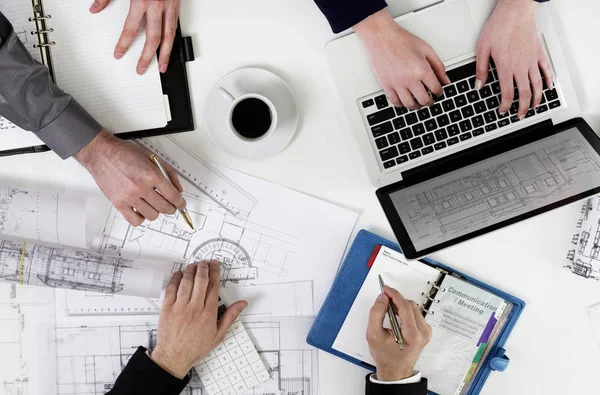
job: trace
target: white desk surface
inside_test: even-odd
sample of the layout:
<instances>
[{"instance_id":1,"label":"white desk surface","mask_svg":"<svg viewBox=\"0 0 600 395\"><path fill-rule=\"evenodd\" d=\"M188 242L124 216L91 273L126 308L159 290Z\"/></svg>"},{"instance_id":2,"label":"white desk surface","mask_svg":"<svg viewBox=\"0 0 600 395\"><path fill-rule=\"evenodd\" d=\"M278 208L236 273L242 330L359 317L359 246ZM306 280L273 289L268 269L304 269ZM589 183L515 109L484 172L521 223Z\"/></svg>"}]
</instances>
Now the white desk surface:
<instances>
[{"instance_id":1,"label":"white desk surface","mask_svg":"<svg viewBox=\"0 0 600 395\"><path fill-rule=\"evenodd\" d=\"M393 235L377 201L348 128L324 55L323 47L333 36L327 23L311 0L255 0L251 1L183 0L181 18L184 34L193 36L197 61L189 64L188 69L197 126L196 131L180 137L204 158L298 190L357 211L361 216L355 231L365 228L391 239ZM527 301L527 306L506 347L512 362L505 373L492 373L481 394L571 394L598 393L597 367L600 360L600 347L595 341L585 307L600 300L600 283L579 278L562 269L573 220L580 206L574 204L440 252L434 258L519 297ZM214 146L207 135L203 122L203 109L206 94L215 82L229 71L246 65L258 65L273 70L287 80L296 95L301 116L301 124L294 140L282 154L268 161L251 163L230 157ZM600 50L598 45L600 4L597 0L551 0L559 15L565 54L571 58L571 70L580 98L583 115L596 131L600 131ZM76 179L77 189L99 194L91 178L72 160L62 161L51 153L42 154L0 159L0 179L3 184L32 186L61 190L72 179ZM320 353L320 389L324 395L343 394L364 394L364 370L324 353Z\"/></svg>"}]
</instances>

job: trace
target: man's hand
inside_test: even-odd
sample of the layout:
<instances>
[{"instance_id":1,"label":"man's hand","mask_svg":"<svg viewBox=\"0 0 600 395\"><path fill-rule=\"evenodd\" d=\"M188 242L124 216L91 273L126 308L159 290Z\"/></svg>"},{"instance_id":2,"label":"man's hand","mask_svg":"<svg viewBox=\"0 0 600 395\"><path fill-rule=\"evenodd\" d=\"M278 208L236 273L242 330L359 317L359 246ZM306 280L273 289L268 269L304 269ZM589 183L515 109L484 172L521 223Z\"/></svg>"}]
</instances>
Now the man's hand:
<instances>
[{"instance_id":1,"label":"man's hand","mask_svg":"<svg viewBox=\"0 0 600 395\"><path fill-rule=\"evenodd\" d=\"M395 381L414 376L413 368L422 351L430 340L432 335L431 327L426 322L417 304L413 301L406 300L397 290L386 286L383 294L380 294L370 312L367 338L371 354L376 363L377 373L377 379L384 381ZM387 313L390 299L397 308L397 314L400 319L400 326L404 342L405 349L401 350L396 342L392 331L383 327L383 323Z\"/></svg>"},{"instance_id":2,"label":"man's hand","mask_svg":"<svg viewBox=\"0 0 600 395\"><path fill-rule=\"evenodd\" d=\"M354 29L365 46L376 74L387 96L396 107L405 106L410 109L415 109L435 103L426 90L438 96L442 93L442 84L450 83L443 63L428 44L419 38L403 29L394 21L386 10L381 10L355 25Z\"/></svg>"},{"instance_id":3,"label":"man's hand","mask_svg":"<svg viewBox=\"0 0 600 395\"><path fill-rule=\"evenodd\" d=\"M117 44L114 53L116 59L122 58L137 35L144 18L146 18L146 42L141 56L137 66L137 74L145 74L160 44L160 52L158 60L160 73L166 73L176 33L181 0L131 0L129 12L124 25L123 31ZM90 12L97 13L103 10L109 4L110 0L95 0L90 8Z\"/></svg>"},{"instance_id":4,"label":"man's hand","mask_svg":"<svg viewBox=\"0 0 600 395\"><path fill-rule=\"evenodd\" d=\"M246 301L239 301L229 306L219 321L217 321L217 311L220 281L220 263L216 261L203 261L188 266L185 273L178 272L174 274L167 288L159 319L157 347L151 352L151 357L155 363L175 377L182 379L200 359L204 358L212 349L222 342L228 330L247 305Z\"/></svg>"},{"instance_id":5,"label":"man's hand","mask_svg":"<svg viewBox=\"0 0 600 395\"><path fill-rule=\"evenodd\" d=\"M185 208L186 203L181 194L183 190L174 169L163 163L172 181L167 180L157 168L150 161L150 152L132 142L119 139L106 130L102 130L91 142L74 156L91 174L102 191L131 225L138 226L146 219L155 220L160 213L167 214L173 214L176 210Z\"/></svg>"},{"instance_id":6,"label":"man's hand","mask_svg":"<svg viewBox=\"0 0 600 395\"><path fill-rule=\"evenodd\" d=\"M500 0L481 33L477 47L477 74L476 89L484 86L487 79L490 55L494 60L500 82L502 99L499 111L502 115L509 110L514 100L514 81L517 85L519 96L518 116L523 118L530 107L536 108L542 100L542 80L540 70L544 74L547 86L553 86L552 70L540 44L535 25L535 12L537 3L530 0Z\"/></svg>"}]
</instances>

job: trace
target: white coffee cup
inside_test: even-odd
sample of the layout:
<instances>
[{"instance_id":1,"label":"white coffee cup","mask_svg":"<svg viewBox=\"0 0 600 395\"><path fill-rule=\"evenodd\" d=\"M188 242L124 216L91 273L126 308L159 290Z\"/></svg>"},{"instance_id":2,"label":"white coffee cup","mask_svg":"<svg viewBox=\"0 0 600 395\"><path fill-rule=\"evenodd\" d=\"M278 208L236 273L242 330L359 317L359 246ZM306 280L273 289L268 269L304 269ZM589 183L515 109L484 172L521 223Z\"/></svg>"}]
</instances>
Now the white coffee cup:
<instances>
[{"instance_id":1,"label":"white coffee cup","mask_svg":"<svg viewBox=\"0 0 600 395\"><path fill-rule=\"evenodd\" d=\"M230 130L235 136L243 141L250 142L257 142L266 140L270 138L277 126L278 122L278 115L277 110L273 103L266 97L257 93L246 93L236 97L224 88L219 86L218 91L222 97L229 101L229 109L227 113L228 122L227 123ZM268 130L257 137L246 137L235 128L233 119L234 111L238 105L238 104L247 99L257 99L263 102L269 109L271 117L271 122Z\"/></svg>"}]
</instances>

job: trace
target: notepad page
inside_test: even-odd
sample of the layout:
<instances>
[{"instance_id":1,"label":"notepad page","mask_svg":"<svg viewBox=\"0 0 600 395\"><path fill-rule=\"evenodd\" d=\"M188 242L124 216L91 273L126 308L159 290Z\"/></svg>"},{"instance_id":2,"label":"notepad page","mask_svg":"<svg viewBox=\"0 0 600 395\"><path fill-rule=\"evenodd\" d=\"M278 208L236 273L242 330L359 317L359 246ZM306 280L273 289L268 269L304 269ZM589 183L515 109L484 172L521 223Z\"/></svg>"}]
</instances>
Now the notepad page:
<instances>
[{"instance_id":1,"label":"notepad page","mask_svg":"<svg viewBox=\"0 0 600 395\"><path fill-rule=\"evenodd\" d=\"M421 293L428 293L431 288L428 282L435 283L440 275L439 270L418 261L409 261L400 253L382 246L333 344L334 349L370 364L375 365L366 340L369 312L377 297L381 292L378 278L381 274L385 284L400 291L406 299L414 300L420 304L423 299ZM385 325L390 328L389 322L386 316Z\"/></svg>"},{"instance_id":2,"label":"notepad page","mask_svg":"<svg viewBox=\"0 0 600 395\"><path fill-rule=\"evenodd\" d=\"M43 0L45 12L53 17L48 21L48 27L54 29L49 38L57 43L52 47L52 59L58 86L73 96L99 123L116 133L164 127L167 121L161 83L156 58L145 73L142 77L136 73L136 67L145 42L145 34L142 28L138 36L122 59L116 60L113 55L115 46L120 36L129 8L129 1L119 0L110 2L106 9L98 14L90 14L89 9L91 2L76 0Z\"/></svg>"}]
</instances>

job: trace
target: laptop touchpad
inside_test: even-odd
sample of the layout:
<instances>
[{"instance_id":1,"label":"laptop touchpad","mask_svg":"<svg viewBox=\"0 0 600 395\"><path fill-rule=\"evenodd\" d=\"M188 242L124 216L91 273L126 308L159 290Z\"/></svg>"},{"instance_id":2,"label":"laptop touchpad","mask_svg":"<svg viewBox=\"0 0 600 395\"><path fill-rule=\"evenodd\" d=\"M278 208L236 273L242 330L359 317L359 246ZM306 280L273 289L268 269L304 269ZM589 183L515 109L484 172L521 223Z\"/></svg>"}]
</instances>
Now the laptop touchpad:
<instances>
[{"instance_id":1,"label":"laptop touchpad","mask_svg":"<svg viewBox=\"0 0 600 395\"><path fill-rule=\"evenodd\" d=\"M398 21L402 27L421 38L431 45L442 61L445 62L455 58L475 51L478 37L478 31L476 31L470 12L465 1L459 1L435 9L424 11L411 18Z\"/></svg>"}]
</instances>

